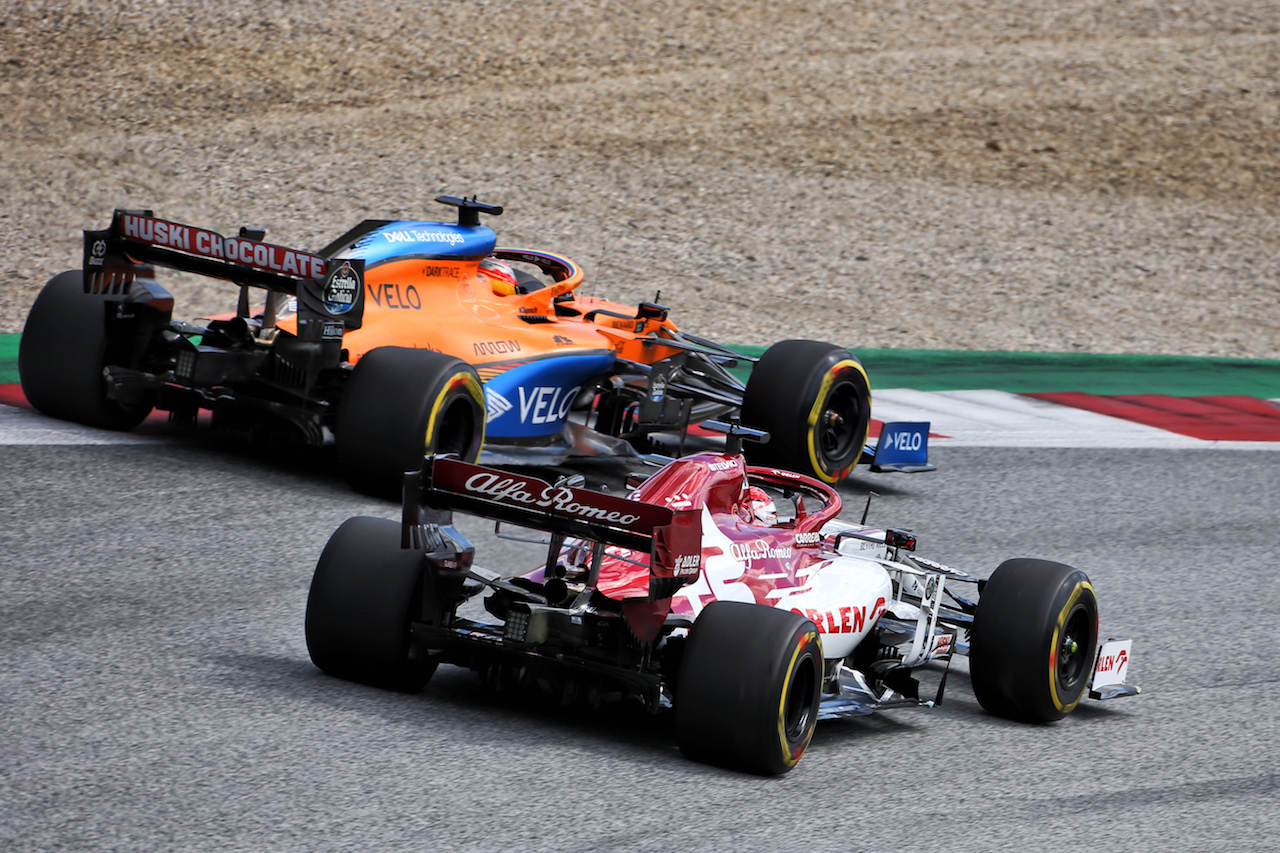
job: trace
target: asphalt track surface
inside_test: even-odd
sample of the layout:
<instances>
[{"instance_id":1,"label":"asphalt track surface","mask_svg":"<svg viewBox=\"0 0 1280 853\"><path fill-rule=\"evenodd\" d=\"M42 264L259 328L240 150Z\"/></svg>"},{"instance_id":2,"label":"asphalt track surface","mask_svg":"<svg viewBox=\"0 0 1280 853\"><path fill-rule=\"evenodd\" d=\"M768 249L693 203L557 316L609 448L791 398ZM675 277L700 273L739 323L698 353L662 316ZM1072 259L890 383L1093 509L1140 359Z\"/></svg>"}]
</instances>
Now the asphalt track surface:
<instances>
[{"instance_id":1,"label":"asphalt track surface","mask_svg":"<svg viewBox=\"0 0 1280 853\"><path fill-rule=\"evenodd\" d=\"M1280 831L1276 761L1280 648L1275 635L1280 455L1236 450L941 448L932 454L941 471L915 477L858 475L844 485L853 514L874 487L871 521L915 530L923 554L984 575L1006 557L1040 555L1087 569L1100 595L1104 635L1132 636L1140 698L1086 704L1060 725L1026 726L988 717L973 700L964 662L955 664L944 707L822 723L798 769L777 780L749 777L688 762L678 751L669 721L626 706L594 711L487 693L469 672L444 667L419 696L383 692L325 677L308 660L303 637L303 611L313 565L329 533L350 514L396 515L396 506L355 496L336 479L310 470L325 459L273 460L210 441L124 446L2 446L0 591L0 850L702 850L1274 850ZM511 570L530 562L471 523L483 565Z\"/></svg>"}]
</instances>

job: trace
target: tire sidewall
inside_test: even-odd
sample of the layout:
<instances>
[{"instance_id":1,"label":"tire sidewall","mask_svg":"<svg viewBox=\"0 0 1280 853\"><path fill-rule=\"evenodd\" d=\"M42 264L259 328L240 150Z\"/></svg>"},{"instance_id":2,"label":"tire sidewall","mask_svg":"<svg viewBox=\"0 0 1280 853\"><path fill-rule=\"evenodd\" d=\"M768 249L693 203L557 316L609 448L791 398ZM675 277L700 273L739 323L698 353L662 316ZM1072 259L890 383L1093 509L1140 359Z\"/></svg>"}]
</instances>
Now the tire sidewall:
<instances>
[{"instance_id":1,"label":"tire sidewall","mask_svg":"<svg viewBox=\"0 0 1280 853\"><path fill-rule=\"evenodd\" d=\"M1064 716L1074 710L1081 700L1088 684L1092 660L1096 652L1098 616L1096 602L1096 594L1090 582L1083 572L1077 572L1073 585L1065 595L1059 593L1058 600L1066 598L1057 613L1049 643L1050 657L1048 664L1049 697L1052 704L1052 710L1045 709L1049 715L1058 713ZM1068 623L1077 611L1082 611L1091 629L1091 640L1085 643L1086 651L1081 652L1085 665L1073 684L1065 684L1060 677L1057 656L1063 640L1063 633Z\"/></svg>"},{"instance_id":2,"label":"tire sidewall","mask_svg":"<svg viewBox=\"0 0 1280 853\"><path fill-rule=\"evenodd\" d=\"M438 392L431 400L424 427L424 445L426 453L453 452L466 461L473 461L477 459L484 441L485 429L485 398L481 380L472 366L460 360L457 365L438 382ZM470 439L453 446L446 447L453 437L448 434L450 407L462 405L466 401L473 403L474 427Z\"/></svg>"},{"instance_id":3,"label":"tire sidewall","mask_svg":"<svg viewBox=\"0 0 1280 853\"><path fill-rule=\"evenodd\" d=\"M979 600L971 636L969 663L975 695L984 708L995 715L1036 722L1049 722L1063 718L1077 707L1086 689L1098 640L1098 611L1095 591L1085 572L1062 563L1024 558L1003 562L988 579ZM1059 677L1057 656L1063 641L1063 632L1073 614L1081 612L1085 633L1079 654L1082 665L1073 684L1065 684Z\"/></svg>"},{"instance_id":4,"label":"tire sidewall","mask_svg":"<svg viewBox=\"0 0 1280 853\"><path fill-rule=\"evenodd\" d=\"M794 470L833 484L847 477L861 457L869 428L871 403L868 377L859 360L845 348L818 341L791 340L776 343L761 356L748 379L744 393L741 417L745 426L767 430L771 440L765 445L747 445L748 458L754 463ZM821 446L821 418L836 391L848 392L854 400L853 422L848 427L845 445L839 457L833 459Z\"/></svg>"},{"instance_id":5,"label":"tire sidewall","mask_svg":"<svg viewBox=\"0 0 1280 853\"><path fill-rule=\"evenodd\" d=\"M342 392L335 427L338 462L344 477L359 489L379 493L397 490L404 472L420 468L424 454L451 451L466 461L476 461L484 439L485 407L483 386L474 368L465 361L436 352L397 347L384 347L371 350L357 363Z\"/></svg>"},{"instance_id":6,"label":"tire sidewall","mask_svg":"<svg viewBox=\"0 0 1280 853\"><path fill-rule=\"evenodd\" d=\"M128 430L138 425L151 411L151 404L125 406L107 397L103 373L109 344L106 320L108 301L99 295L84 293L82 270L71 270L59 274L50 280L40 292L28 315L19 343L18 368L24 395L34 408L48 415L104 429Z\"/></svg>"},{"instance_id":7,"label":"tire sidewall","mask_svg":"<svg viewBox=\"0 0 1280 853\"><path fill-rule=\"evenodd\" d=\"M793 637L788 645L793 651L781 678L777 680L776 729L778 740L778 760L773 769L776 774L792 769L803 755L811 741L816 726L823 669L823 660L820 636L815 624L806 619L796 626ZM802 724L794 731L789 731L788 720L794 713L797 705L804 706Z\"/></svg>"},{"instance_id":8,"label":"tire sidewall","mask_svg":"<svg viewBox=\"0 0 1280 853\"><path fill-rule=\"evenodd\" d=\"M427 580L421 552L400 549L400 525L392 520L357 516L346 521L330 537L318 561L308 595L305 620L306 643L313 662L325 672L344 679L407 692L418 691L436 669L429 661L412 661L410 626L423 602L422 586Z\"/></svg>"},{"instance_id":9,"label":"tire sidewall","mask_svg":"<svg viewBox=\"0 0 1280 853\"><path fill-rule=\"evenodd\" d=\"M803 426L810 465L818 477L829 484L834 484L847 477L860 457L866 442L869 426L869 406L859 413L861 426L855 428L851 443L839 459L829 459L818 445L820 440L820 427L819 420L834 392L846 383L854 385L854 393L869 400L869 381L865 370L855 357L841 358L839 353L833 353L831 357L832 364L817 378L817 387L812 394L813 403L808 412Z\"/></svg>"},{"instance_id":10,"label":"tire sidewall","mask_svg":"<svg viewBox=\"0 0 1280 853\"><path fill-rule=\"evenodd\" d=\"M694 760L765 775L777 775L792 770L810 743L817 720L823 664L820 636L814 623L803 616L764 605L715 601L701 611L690 635L676 683L676 731L681 751ZM788 707L801 709L804 722L796 731L787 731Z\"/></svg>"}]
</instances>

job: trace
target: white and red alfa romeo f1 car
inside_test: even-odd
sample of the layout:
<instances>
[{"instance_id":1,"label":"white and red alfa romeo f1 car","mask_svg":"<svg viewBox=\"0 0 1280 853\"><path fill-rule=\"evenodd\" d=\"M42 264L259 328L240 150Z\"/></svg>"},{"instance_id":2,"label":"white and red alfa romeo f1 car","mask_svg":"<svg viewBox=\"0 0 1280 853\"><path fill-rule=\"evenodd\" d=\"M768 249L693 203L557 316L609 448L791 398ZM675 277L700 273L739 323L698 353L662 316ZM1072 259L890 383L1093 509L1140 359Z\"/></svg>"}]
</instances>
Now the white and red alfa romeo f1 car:
<instances>
[{"instance_id":1,"label":"white and red alfa romeo f1 car","mask_svg":"<svg viewBox=\"0 0 1280 853\"><path fill-rule=\"evenodd\" d=\"M1064 718L1086 694L1102 700L1139 692L1125 681L1131 649L1128 639L1099 643L1097 599L1084 571L1036 558L1007 560L986 580L914 554L916 539L907 532L842 521L839 493L820 481L785 471L745 465L740 440L763 436L721 423L728 436L726 452L689 455L628 484L634 491L624 497L440 457L427 457L422 470L406 476L402 521L350 518L332 535L318 562L306 609L306 640L314 664L335 676L395 689L419 690L442 662L472 668L496 683L535 684L590 701L631 696L653 711L673 710L678 746L693 759L769 775L787 772L801 758L819 719L941 703L951 656L967 654L976 698L988 712L1040 723ZM474 564L474 548L451 522L455 510L546 532L547 563L528 574L494 573ZM458 606L480 594L491 621L459 617ZM923 698L918 676L925 666L941 679Z\"/></svg>"}]
</instances>

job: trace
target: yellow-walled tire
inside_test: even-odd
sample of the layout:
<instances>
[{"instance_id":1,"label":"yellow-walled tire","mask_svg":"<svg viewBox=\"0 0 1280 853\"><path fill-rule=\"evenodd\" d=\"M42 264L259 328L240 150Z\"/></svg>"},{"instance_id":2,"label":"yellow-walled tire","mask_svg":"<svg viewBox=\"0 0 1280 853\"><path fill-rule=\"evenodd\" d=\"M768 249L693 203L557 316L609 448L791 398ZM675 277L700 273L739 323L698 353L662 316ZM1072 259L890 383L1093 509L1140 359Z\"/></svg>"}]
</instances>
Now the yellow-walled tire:
<instances>
[{"instance_id":1,"label":"yellow-walled tire","mask_svg":"<svg viewBox=\"0 0 1280 853\"><path fill-rule=\"evenodd\" d=\"M1093 588L1085 572L1060 563L1024 558L1003 562L982 587L970 638L969 662L974 693L980 704L993 715L1033 722L1049 722L1061 719L1076 708L1088 685L1098 644L1098 604Z\"/></svg>"},{"instance_id":2,"label":"yellow-walled tire","mask_svg":"<svg viewBox=\"0 0 1280 853\"><path fill-rule=\"evenodd\" d=\"M867 375L857 358L844 348L818 341L788 340L769 347L754 367L748 380L741 409L742 425L771 433L767 444L747 444L746 451L749 462L791 470L834 484L847 477L860 458L867 439L871 409L871 398Z\"/></svg>"},{"instance_id":3,"label":"yellow-walled tire","mask_svg":"<svg viewBox=\"0 0 1280 853\"><path fill-rule=\"evenodd\" d=\"M485 400L481 382L474 368L466 361L434 351L384 346L370 351L357 363L343 390L336 419L335 438L339 468L346 480L358 489L375 494L398 495L404 472L419 469L426 453L453 453L465 461L475 462L484 440Z\"/></svg>"},{"instance_id":4,"label":"yellow-walled tire","mask_svg":"<svg viewBox=\"0 0 1280 853\"><path fill-rule=\"evenodd\" d=\"M679 670L675 700L675 716L678 745L685 755L694 760L763 775L779 775L793 769L811 740L818 715L823 668L822 646L815 624L801 615L767 606L715 600L701 611L690 633Z\"/></svg>"}]
</instances>

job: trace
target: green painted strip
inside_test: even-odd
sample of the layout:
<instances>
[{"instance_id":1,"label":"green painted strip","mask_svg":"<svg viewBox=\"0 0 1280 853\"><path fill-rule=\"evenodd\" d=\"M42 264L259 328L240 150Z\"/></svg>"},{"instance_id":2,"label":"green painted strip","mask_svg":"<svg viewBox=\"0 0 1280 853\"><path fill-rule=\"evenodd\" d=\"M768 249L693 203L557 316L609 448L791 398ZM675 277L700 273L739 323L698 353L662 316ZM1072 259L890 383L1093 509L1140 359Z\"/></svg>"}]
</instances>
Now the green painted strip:
<instances>
[{"instance_id":1,"label":"green painted strip","mask_svg":"<svg viewBox=\"0 0 1280 853\"><path fill-rule=\"evenodd\" d=\"M873 389L906 388L927 391L992 389L1014 393L1082 392L1102 395L1165 394L1172 396L1244 395L1262 398L1280 398L1280 361L1182 356L1040 353L852 348L868 372ZM747 355L758 357L766 347L746 346L735 348ZM748 370L740 368L733 371L745 381Z\"/></svg>"},{"instance_id":2,"label":"green painted strip","mask_svg":"<svg viewBox=\"0 0 1280 853\"><path fill-rule=\"evenodd\" d=\"M990 389L1016 393L1041 393L1071 391L1108 395L1161 393L1176 396L1244 395L1262 398L1280 398L1280 361L1179 356L1073 354L853 348L867 370L874 388L911 388L924 391ZM0 336L0 383L18 382L17 362L19 334L4 334ZM758 357L766 349L755 345L735 348L747 355ZM748 371L745 366L734 371L744 380Z\"/></svg>"},{"instance_id":3,"label":"green painted strip","mask_svg":"<svg viewBox=\"0 0 1280 853\"><path fill-rule=\"evenodd\" d=\"M0 383L15 383L19 381L17 365L19 341L21 337L17 334L0 334Z\"/></svg>"},{"instance_id":4,"label":"green painted strip","mask_svg":"<svg viewBox=\"0 0 1280 853\"><path fill-rule=\"evenodd\" d=\"M854 349L866 368L874 388L906 387L924 391L947 390L992 389L1015 393L1037 393L1071 391L1105 395L1142 394L1165 394L1173 396L1245 395L1263 398L1280 398L1280 361L1272 360L1153 355L1126 355L873 349Z\"/></svg>"}]
</instances>

